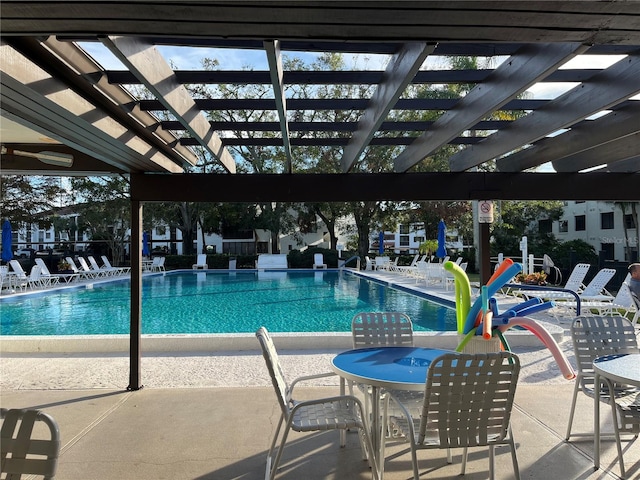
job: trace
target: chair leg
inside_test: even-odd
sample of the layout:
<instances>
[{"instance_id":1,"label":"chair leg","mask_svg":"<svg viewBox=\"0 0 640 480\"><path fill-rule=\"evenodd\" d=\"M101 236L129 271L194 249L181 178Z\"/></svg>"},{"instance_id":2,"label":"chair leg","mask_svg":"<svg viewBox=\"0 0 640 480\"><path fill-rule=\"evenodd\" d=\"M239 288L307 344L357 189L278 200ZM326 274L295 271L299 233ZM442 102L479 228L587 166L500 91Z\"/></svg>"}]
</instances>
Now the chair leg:
<instances>
[{"instance_id":1,"label":"chair leg","mask_svg":"<svg viewBox=\"0 0 640 480\"><path fill-rule=\"evenodd\" d=\"M512 460L514 472L514 480L520 480L520 475L516 449L515 442L512 433L511 426L509 426L509 441L511 450Z\"/></svg>"},{"instance_id":2,"label":"chair leg","mask_svg":"<svg viewBox=\"0 0 640 480\"><path fill-rule=\"evenodd\" d=\"M626 478L622 449L620 435L618 418L618 414L615 401L615 396L611 394L610 404L611 404L613 420L617 452L620 465L621 474L621 478ZM613 385L609 385L610 388L613 389Z\"/></svg>"},{"instance_id":3,"label":"chair leg","mask_svg":"<svg viewBox=\"0 0 640 480\"><path fill-rule=\"evenodd\" d=\"M577 396L579 389L580 379L576 377L575 381L572 401L570 413L566 435L565 440L568 441L570 437L574 416L577 398Z\"/></svg>"},{"instance_id":4,"label":"chair leg","mask_svg":"<svg viewBox=\"0 0 640 480\"><path fill-rule=\"evenodd\" d=\"M464 475L466 470L467 461L468 453L468 447L464 447L462 456L461 469L461 475ZM451 449L447 449L447 463L451 464L452 460Z\"/></svg>"},{"instance_id":5,"label":"chair leg","mask_svg":"<svg viewBox=\"0 0 640 480\"><path fill-rule=\"evenodd\" d=\"M275 462L273 462L273 455L276 447L276 443L283 423L284 417L281 415L273 437L269 451L267 455L267 460L265 476L265 480L273 480L281 454L282 449L284 445L284 438L280 446L279 446ZM286 440L286 431L284 436Z\"/></svg>"}]
</instances>

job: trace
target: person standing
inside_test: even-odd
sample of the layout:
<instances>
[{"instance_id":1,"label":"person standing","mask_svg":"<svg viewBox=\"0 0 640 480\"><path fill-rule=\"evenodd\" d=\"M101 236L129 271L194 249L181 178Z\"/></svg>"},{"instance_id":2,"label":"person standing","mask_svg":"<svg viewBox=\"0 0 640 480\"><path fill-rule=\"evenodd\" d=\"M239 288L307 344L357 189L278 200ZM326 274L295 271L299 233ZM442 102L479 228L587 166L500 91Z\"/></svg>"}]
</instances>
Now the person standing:
<instances>
[{"instance_id":1,"label":"person standing","mask_svg":"<svg viewBox=\"0 0 640 480\"><path fill-rule=\"evenodd\" d=\"M629 283L629 288L634 294L640 298L640 263L634 263L629 265L628 270L631 276Z\"/></svg>"}]
</instances>

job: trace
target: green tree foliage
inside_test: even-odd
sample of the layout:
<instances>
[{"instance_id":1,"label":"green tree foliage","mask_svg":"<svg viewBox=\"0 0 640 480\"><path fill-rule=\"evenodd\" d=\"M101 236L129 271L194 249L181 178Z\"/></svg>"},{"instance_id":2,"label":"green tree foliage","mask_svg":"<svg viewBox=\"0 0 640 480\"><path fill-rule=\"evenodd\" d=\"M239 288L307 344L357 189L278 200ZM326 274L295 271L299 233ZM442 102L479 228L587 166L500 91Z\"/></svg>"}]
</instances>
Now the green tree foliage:
<instances>
[{"instance_id":1,"label":"green tree foliage","mask_svg":"<svg viewBox=\"0 0 640 480\"><path fill-rule=\"evenodd\" d=\"M14 229L22 225L37 224L39 228L49 228L52 224L51 211L64 191L60 185L59 177L38 176L2 175L0 182L0 198L2 206L2 217L10 220Z\"/></svg>"},{"instance_id":2,"label":"green tree foliage","mask_svg":"<svg viewBox=\"0 0 640 480\"><path fill-rule=\"evenodd\" d=\"M582 240L578 239L556 244L549 254L554 262L555 266L561 269L565 275L569 274L575 265L579 263L587 263L592 265L596 265L598 260L598 256L593 246Z\"/></svg>"},{"instance_id":3,"label":"green tree foliage","mask_svg":"<svg viewBox=\"0 0 640 480\"><path fill-rule=\"evenodd\" d=\"M130 240L129 235L131 220L131 206L128 180L122 176L105 176L101 177L74 177L71 181L73 199L77 202L75 208L80 215L78 227L80 231L88 232L93 241L100 240L104 241L110 250L115 264L122 264L124 258L125 246Z\"/></svg>"},{"instance_id":4,"label":"green tree foliage","mask_svg":"<svg viewBox=\"0 0 640 480\"><path fill-rule=\"evenodd\" d=\"M557 243L552 233L539 232L538 221L544 219L552 221L559 220L563 212L563 203L559 201L501 201L496 211L495 220L492 226L492 256L501 253L508 255L517 255L520 251L519 245L522 237L527 235L528 251L539 256L550 251Z\"/></svg>"}]
</instances>

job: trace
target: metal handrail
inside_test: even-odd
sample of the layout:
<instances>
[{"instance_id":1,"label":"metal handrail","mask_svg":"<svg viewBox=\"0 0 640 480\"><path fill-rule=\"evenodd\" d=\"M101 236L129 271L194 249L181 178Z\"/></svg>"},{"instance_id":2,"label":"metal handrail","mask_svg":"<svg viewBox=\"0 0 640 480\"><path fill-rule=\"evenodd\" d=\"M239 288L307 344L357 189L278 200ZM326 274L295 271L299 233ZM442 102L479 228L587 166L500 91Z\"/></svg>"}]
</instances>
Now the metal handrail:
<instances>
[{"instance_id":1,"label":"metal handrail","mask_svg":"<svg viewBox=\"0 0 640 480\"><path fill-rule=\"evenodd\" d=\"M339 264L339 268L346 268L346 264L355 259L357 259L356 268L358 270L360 270L360 262L361 260L359 256L358 255L354 255L348 259L340 264L340 261Z\"/></svg>"}]
</instances>

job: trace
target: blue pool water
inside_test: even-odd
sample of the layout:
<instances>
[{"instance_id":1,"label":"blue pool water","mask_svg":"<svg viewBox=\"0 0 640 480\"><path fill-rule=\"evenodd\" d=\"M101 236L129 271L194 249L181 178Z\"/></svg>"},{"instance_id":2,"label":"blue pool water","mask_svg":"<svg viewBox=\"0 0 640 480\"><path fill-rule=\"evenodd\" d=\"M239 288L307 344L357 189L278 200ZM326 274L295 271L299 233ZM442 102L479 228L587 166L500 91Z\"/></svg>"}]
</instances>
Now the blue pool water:
<instances>
[{"instance_id":1,"label":"blue pool water","mask_svg":"<svg viewBox=\"0 0 640 480\"><path fill-rule=\"evenodd\" d=\"M417 331L443 330L456 331L455 311L411 294L400 291L346 272L328 271L270 272L231 272L171 273L143 278L142 311L142 329L144 334L253 333L262 325L274 332L349 332L352 316L361 311L400 311L409 314ZM93 285L93 288L79 288L30 296L7 298L1 303L0 334L5 335L62 335L129 334L130 284L127 280Z\"/></svg>"}]
</instances>

